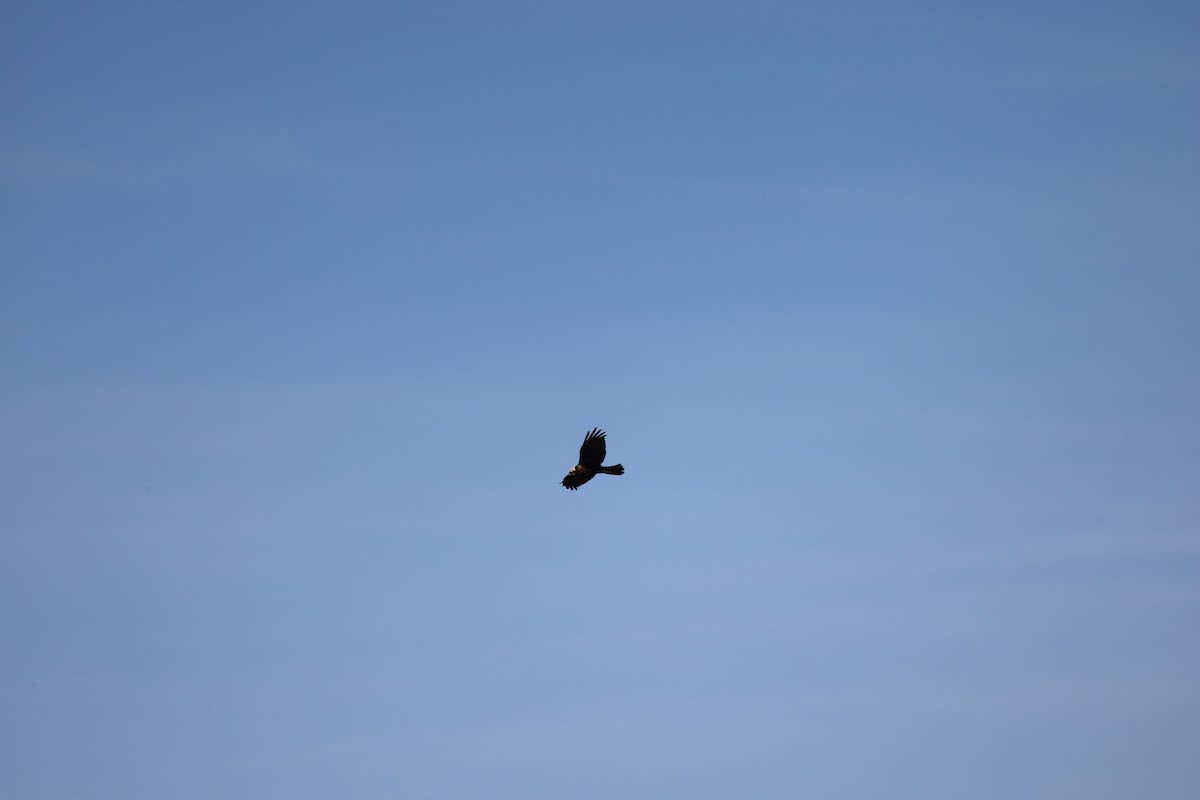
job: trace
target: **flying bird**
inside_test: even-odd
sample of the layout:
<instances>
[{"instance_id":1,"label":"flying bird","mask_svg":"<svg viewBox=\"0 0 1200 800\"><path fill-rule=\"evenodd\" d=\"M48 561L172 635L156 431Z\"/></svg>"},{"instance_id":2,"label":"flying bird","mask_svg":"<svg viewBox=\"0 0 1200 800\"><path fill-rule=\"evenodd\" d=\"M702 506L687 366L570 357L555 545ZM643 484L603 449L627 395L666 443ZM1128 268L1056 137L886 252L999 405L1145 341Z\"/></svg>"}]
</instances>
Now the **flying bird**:
<instances>
[{"instance_id":1,"label":"flying bird","mask_svg":"<svg viewBox=\"0 0 1200 800\"><path fill-rule=\"evenodd\" d=\"M575 490L592 479L598 473L617 475L624 475L624 467L620 464L609 466L601 466L606 454L606 434L598 428L594 428L586 436L580 449L579 462L562 480L562 485L571 490Z\"/></svg>"}]
</instances>

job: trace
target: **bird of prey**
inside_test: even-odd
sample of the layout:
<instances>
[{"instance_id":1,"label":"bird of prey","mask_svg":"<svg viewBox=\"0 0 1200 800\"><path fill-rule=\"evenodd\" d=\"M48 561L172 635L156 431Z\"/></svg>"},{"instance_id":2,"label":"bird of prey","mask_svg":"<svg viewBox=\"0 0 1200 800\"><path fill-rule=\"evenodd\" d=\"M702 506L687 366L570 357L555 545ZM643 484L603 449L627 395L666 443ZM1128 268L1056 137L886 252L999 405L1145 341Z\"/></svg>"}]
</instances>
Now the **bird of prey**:
<instances>
[{"instance_id":1,"label":"bird of prey","mask_svg":"<svg viewBox=\"0 0 1200 800\"><path fill-rule=\"evenodd\" d=\"M617 475L624 475L624 467L620 464L609 466L601 466L606 454L606 434L597 427L587 434L580 449L579 462L562 480L562 485L571 490L575 490L592 479L598 473Z\"/></svg>"}]
</instances>

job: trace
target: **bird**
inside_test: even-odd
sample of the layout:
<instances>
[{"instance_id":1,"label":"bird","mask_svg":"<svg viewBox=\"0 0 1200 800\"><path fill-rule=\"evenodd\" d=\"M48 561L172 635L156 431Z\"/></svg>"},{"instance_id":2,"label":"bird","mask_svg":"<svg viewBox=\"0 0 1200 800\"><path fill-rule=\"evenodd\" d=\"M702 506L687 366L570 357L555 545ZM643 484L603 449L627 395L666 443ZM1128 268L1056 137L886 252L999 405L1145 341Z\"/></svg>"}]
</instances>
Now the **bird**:
<instances>
[{"instance_id":1,"label":"bird","mask_svg":"<svg viewBox=\"0 0 1200 800\"><path fill-rule=\"evenodd\" d=\"M585 437L579 453L579 463L569 471L562 481L562 486L571 490L575 490L592 479L598 473L613 475L621 475L625 472L623 465L619 464L608 466L601 466L606 454L606 434L598 428L593 428Z\"/></svg>"}]
</instances>

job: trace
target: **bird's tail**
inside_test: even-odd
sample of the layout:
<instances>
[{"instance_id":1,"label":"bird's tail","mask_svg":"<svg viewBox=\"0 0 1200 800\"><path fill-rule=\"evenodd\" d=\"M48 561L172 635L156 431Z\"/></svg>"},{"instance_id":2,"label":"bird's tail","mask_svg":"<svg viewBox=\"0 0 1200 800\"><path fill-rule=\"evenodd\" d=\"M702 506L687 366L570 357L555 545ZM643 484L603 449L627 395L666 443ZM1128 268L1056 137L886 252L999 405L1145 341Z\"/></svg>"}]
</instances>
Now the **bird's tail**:
<instances>
[{"instance_id":1,"label":"bird's tail","mask_svg":"<svg viewBox=\"0 0 1200 800\"><path fill-rule=\"evenodd\" d=\"M625 471L624 467L620 463L615 465L607 466L600 466L596 472L613 475L623 475Z\"/></svg>"}]
</instances>

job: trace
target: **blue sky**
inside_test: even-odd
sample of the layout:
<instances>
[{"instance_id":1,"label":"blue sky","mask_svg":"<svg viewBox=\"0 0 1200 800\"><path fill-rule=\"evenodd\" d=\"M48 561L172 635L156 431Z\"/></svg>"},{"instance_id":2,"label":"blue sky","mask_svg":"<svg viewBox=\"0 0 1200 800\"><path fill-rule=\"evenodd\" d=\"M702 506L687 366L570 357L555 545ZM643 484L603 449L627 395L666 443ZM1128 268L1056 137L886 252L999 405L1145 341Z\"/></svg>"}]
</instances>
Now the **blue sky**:
<instances>
[{"instance_id":1,"label":"blue sky","mask_svg":"<svg viewBox=\"0 0 1200 800\"><path fill-rule=\"evenodd\" d=\"M0 792L8 798L731 798L1195 798L1200 792L1200 635L1200 314L1200 13L1192 3L302 3L294 4L10 3L0 34ZM610 459L628 469L570 494L557 485L591 426L608 430Z\"/></svg>"}]
</instances>

